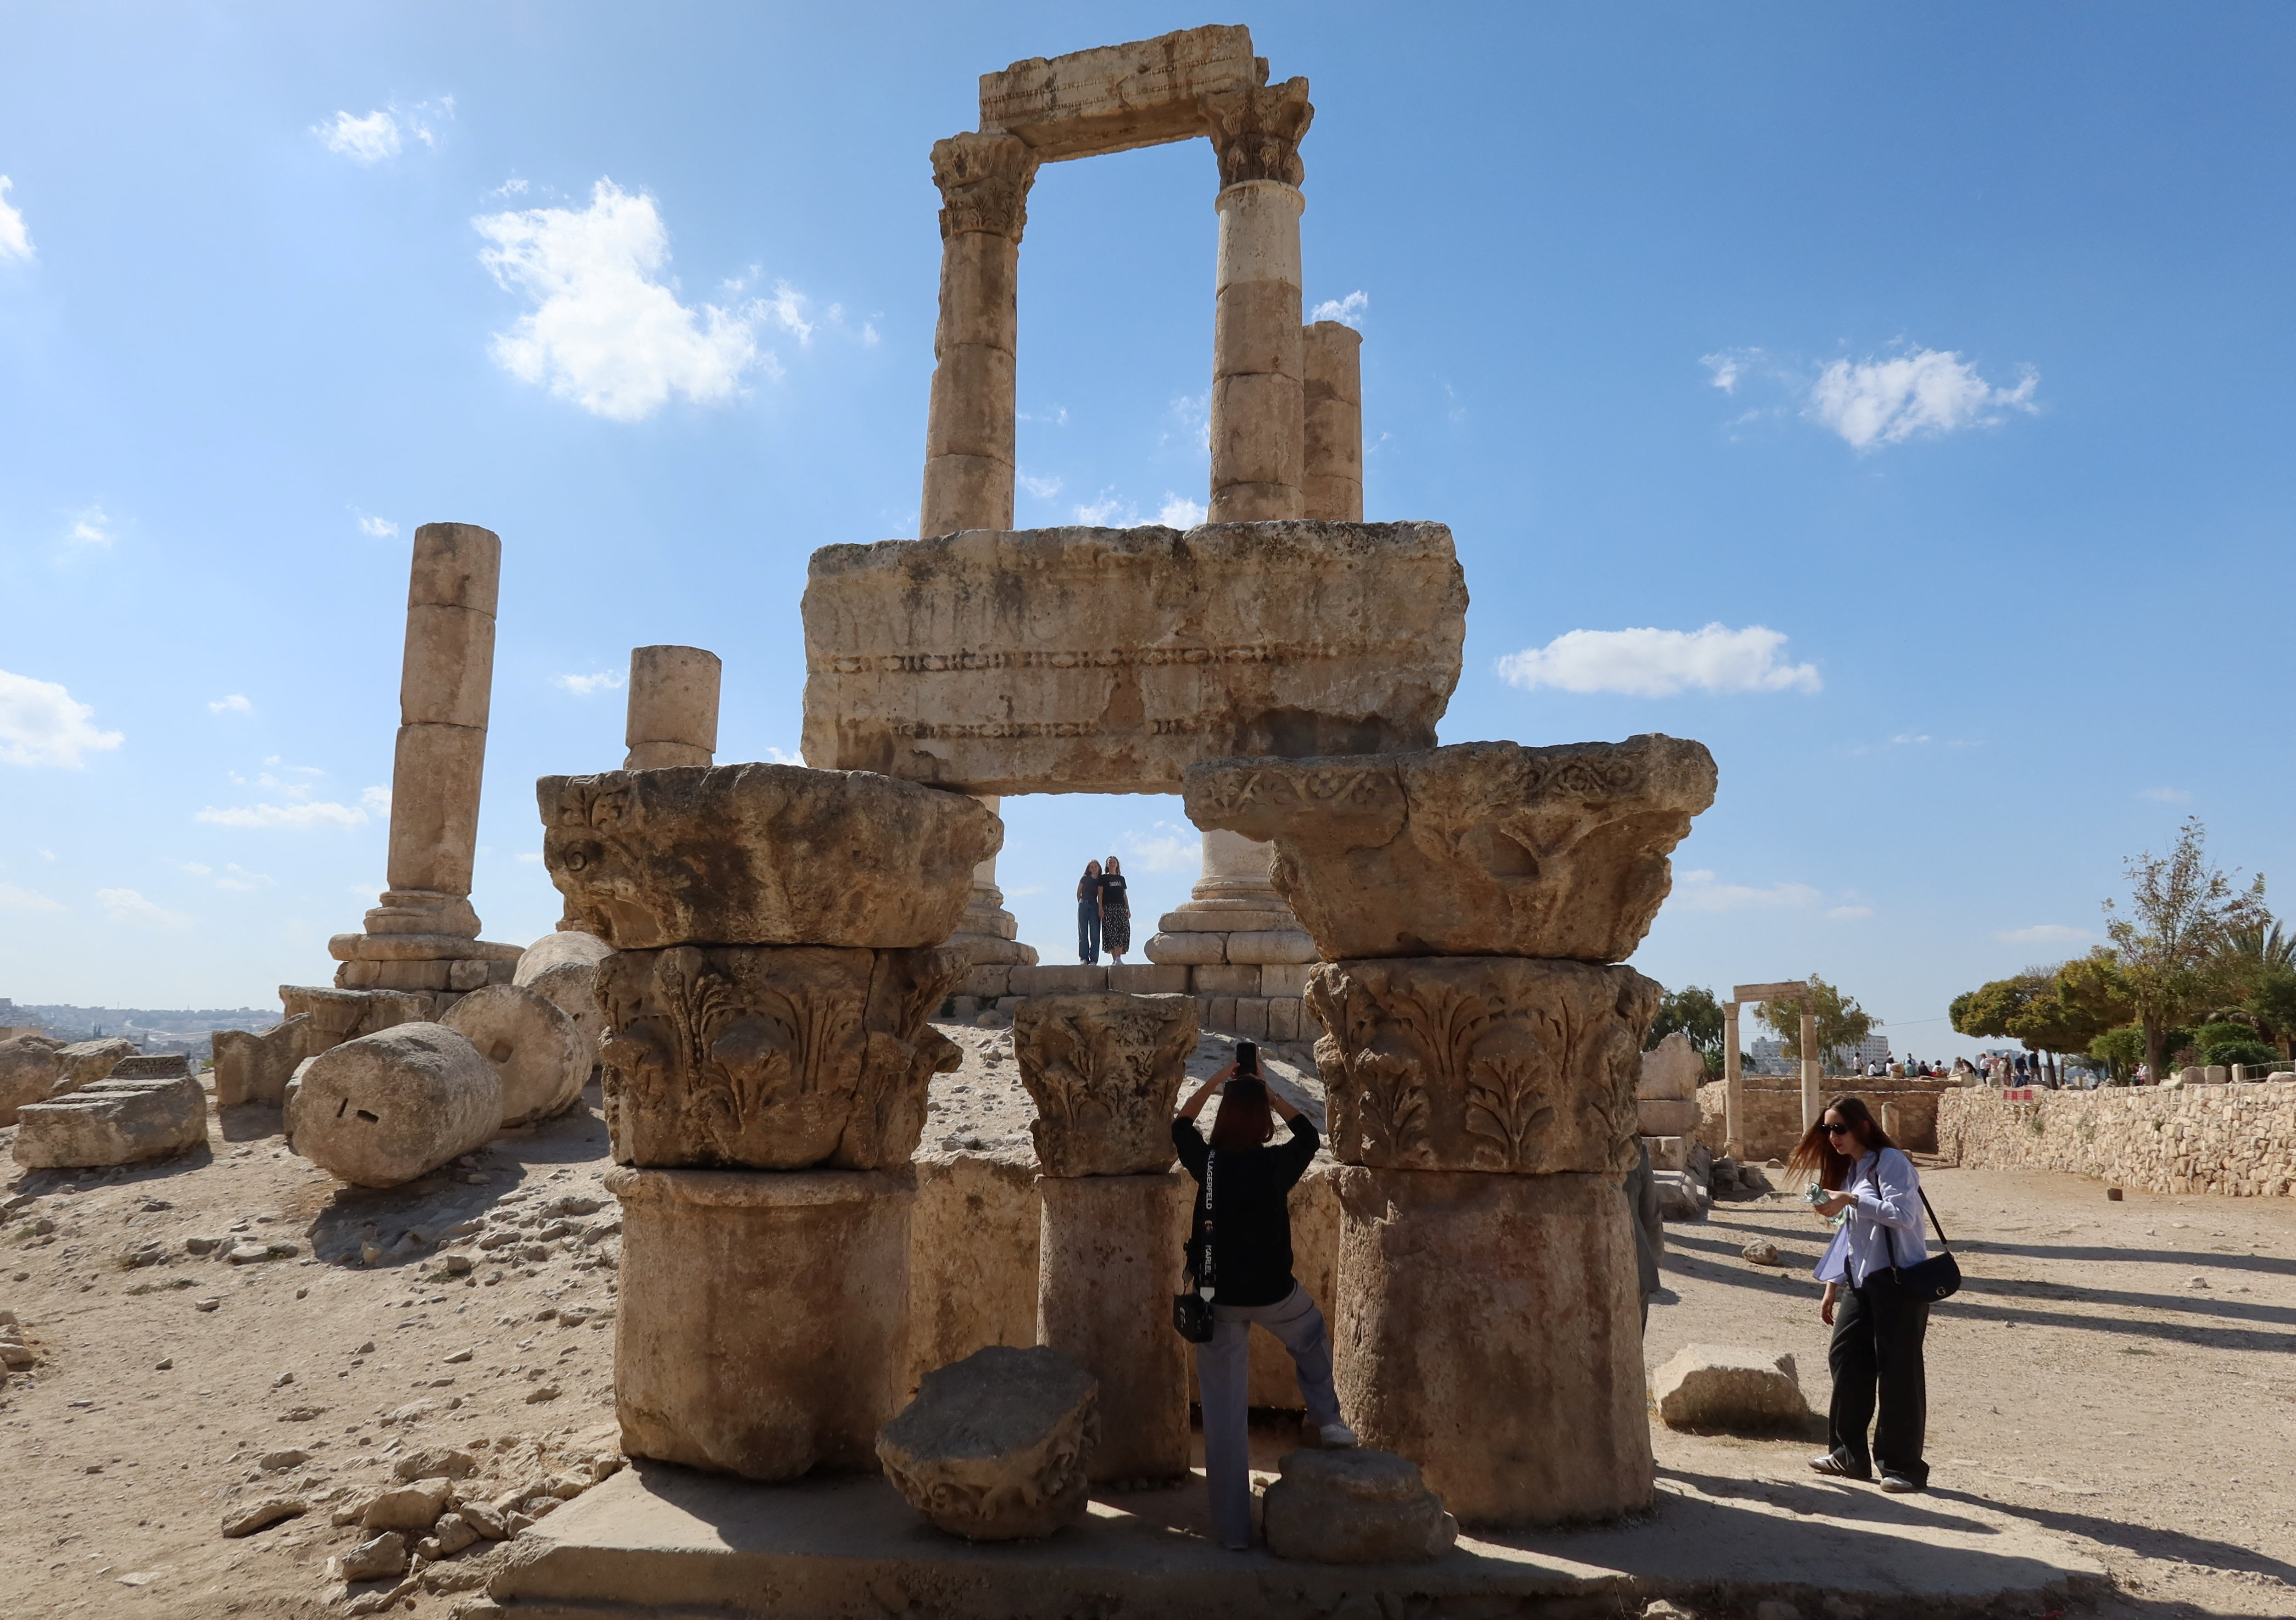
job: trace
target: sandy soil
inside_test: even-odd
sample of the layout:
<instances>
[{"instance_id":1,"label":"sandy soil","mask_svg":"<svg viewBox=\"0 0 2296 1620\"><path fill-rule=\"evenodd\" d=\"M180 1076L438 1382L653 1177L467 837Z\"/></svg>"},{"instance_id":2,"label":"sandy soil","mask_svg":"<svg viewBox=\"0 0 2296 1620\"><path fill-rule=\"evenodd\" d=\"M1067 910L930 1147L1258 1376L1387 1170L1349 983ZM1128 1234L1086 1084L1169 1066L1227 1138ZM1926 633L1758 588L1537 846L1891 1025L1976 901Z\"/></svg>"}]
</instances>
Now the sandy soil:
<instances>
[{"instance_id":1,"label":"sandy soil","mask_svg":"<svg viewBox=\"0 0 2296 1620\"><path fill-rule=\"evenodd\" d=\"M205 1152L114 1172L26 1172L0 1197L0 1307L15 1312L36 1361L0 1391L0 1449L13 1476L0 1504L0 1616L165 1618L343 1614L344 1586L326 1578L326 1558L357 1539L332 1511L386 1484L413 1452L455 1446L478 1460L464 1494L500 1498L611 1465L611 1329L619 1229L594 1090L579 1114L512 1135L423 1181L381 1194L346 1189L282 1147L275 1112L238 1109L215 1123ZM1938 1313L1930 1336L1934 1502L1978 1497L2095 1545L2124 1589L2106 1612L2129 1616L2296 1614L2296 1515L2286 1467L2296 1417L2296 1209L2281 1203L2143 1196L2109 1205L2097 1186L2066 1177L1934 1171L1928 1183L1964 1254L1969 1287ZM1709 1222L1669 1226L1669 1290L1651 1313L1651 1365L1693 1340L1792 1350L1814 1402L1825 1401L1824 1337L1807 1271L1820 1245L1808 1212L1782 1199L1721 1205ZM1025 1148L1029 1112L1004 1031L951 1028L968 1060L937 1083L923 1147ZM1660 1464L1713 1477L1718 1447L1742 1464L1749 1488L1775 1494L1805 1485L1809 1441L1691 1439L1659 1433ZM311 1510L241 1540L220 1535L226 1515L282 1493ZM496 1555L485 1542L434 1567L439 1585L475 1586ZM1779 1244L1786 1272L1744 1262L1738 1249L1757 1235ZM444 1616L461 1592L415 1592L398 1612ZM253 1243L296 1250L236 1265L220 1256ZM1209 1040L1189 1067L1201 1075L1226 1059L1225 1043ZM1278 1070L1302 1102L1316 1101L1313 1082Z\"/></svg>"},{"instance_id":2,"label":"sandy soil","mask_svg":"<svg viewBox=\"0 0 2296 1620\"><path fill-rule=\"evenodd\" d=\"M2296 1206L2286 1201L2128 1195L2111 1203L2100 1184L2065 1175L1940 1169L1924 1164L1924 1182L1963 1262L1964 1291L1934 1308L1927 1344L1931 1505L1980 1500L2085 1544L2111 1571L2120 1593L2100 1611L2113 1616L2296 1615ZM1652 1306L1645 1360L1653 1369L1687 1343L1717 1343L1793 1353L1810 1402L1822 1413L1831 1392L1812 1268L1823 1246L1823 1228L1805 1207L1775 1197L1718 1206L1708 1222L1669 1225L1668 1293ZM1814 1484L1803 1460L1824 1447L1809 1439L1728 1442L1767 1490ZM1711 1444L1656 1429L1660 1466L1711 1470ZM1785 1269L1752 1265L1739 1251L1757 1237L1777 1244Z\"/></svg>"}]
</instances>

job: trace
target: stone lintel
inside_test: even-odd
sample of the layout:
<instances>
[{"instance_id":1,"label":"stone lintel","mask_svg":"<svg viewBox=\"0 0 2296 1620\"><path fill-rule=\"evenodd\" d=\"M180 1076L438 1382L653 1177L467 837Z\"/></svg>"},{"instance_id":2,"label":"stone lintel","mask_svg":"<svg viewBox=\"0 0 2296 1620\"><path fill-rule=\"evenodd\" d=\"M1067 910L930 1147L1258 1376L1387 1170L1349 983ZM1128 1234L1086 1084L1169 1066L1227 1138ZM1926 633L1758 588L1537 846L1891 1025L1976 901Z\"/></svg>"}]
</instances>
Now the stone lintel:
<instances>
[{"instance_id":1,"label":"stone lintel","mask_svg":"<svg viewBox=\"0 0 2296 1620\"><path fill-rule=\"evenodd\" d=\"M1254 55L1248 27L1215 25L1174 32L1146 40L1016 62L1002 71L980 76L980 132L1009 134L1027 143L1045 161L1081 158L1191 138L1207 133L1199 98L1256 88L1267 82L1267 63Z\"/></svg>"}]
</instances>

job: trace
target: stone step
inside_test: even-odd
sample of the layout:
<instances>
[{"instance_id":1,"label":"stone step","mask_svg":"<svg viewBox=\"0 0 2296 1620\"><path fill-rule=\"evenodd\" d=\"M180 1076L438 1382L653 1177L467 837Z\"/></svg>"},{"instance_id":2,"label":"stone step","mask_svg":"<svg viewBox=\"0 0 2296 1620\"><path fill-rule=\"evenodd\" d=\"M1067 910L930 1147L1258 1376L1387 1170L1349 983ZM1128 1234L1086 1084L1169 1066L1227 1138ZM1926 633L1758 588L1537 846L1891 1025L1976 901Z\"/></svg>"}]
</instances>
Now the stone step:
<instances>
[{"instance_id":1,"label":"stone step","mask_svg":"<svg viewBox=\"0 0 2296 1620\"><path fill-rule=\"evenodd\" d=\"M1159 930L1168 933L1222 933L1294 930L1300 927L1299 919L1288 909L1193 909L1184 908L1160 917Z\"/></svg>"}]
</instances>

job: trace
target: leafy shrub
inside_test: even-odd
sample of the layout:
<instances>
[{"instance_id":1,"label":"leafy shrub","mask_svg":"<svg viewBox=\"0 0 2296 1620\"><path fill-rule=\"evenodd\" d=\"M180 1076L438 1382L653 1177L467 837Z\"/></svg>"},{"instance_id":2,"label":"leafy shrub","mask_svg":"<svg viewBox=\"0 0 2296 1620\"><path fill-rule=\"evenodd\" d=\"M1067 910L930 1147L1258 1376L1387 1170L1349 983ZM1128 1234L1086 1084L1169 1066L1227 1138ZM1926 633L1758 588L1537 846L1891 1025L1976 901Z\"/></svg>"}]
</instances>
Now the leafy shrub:
<instances>
[{"instance_id":1,"label":"leafy shrub","mask_svg":"<svg viewBox=\"0 0 2296 1620\"><path fill-rule=\"evenodd\" d=\"M2222 1040L2203 1048L2201 1061L2208 1066L2242 1065L2260 1068L2276 1060L2279 1055L2271 1046L2255 1039L2251 1032L2246 1039Z\"/></svg>"}]
</instances>

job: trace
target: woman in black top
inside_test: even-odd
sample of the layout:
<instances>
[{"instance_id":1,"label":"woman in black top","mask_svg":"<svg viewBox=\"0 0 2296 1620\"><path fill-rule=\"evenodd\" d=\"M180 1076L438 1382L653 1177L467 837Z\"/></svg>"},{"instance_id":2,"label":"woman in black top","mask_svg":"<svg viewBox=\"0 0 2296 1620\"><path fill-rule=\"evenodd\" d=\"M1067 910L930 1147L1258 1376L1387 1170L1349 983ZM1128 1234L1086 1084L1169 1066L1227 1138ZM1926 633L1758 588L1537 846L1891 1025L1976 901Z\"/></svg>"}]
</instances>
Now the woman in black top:
<instances>
[{"instance_id":1,"label":"woman in black top","mask_svg":"<svg viewBox=\"0 0 2296 1620\"><path fill-rule=\"evenodd\" d=\"M1176 1149L1198 1187L1188 1254L1191 1279L1213 1304L1214 1337L1196 1347L1208 1481L1215 1533L1228 1549L1249 1548L1251 1534L1248 1427L1248 1335L1254 1321L1271 1330L1291 1353L1308 1416L1326 1447L1352 1446L1357 1437L1342 1420L1333 1384L1330 1340L1322 1312L1293 1277L1287 1195L1307 1170L1319 1145L1316 1127L1260 1078L1254 1043L1238 1042L1236 1062L1216 1074L1186 1100L1171 1126ZM1215 1093L1222 1099L1209 1146L1194 1121ZM1290 1125L1290 1139L1271 1147L1272 1110Z\"/></svg>"},{"instance_id":2,"label":"woman in black top","mask_svg":"<svg viewBox=\"0 0 2296 1620\"><path fill-rule=\"evenodd\" d=\"M1121 966L1123 955L1130 950L1130 914L1126 884L1117 856L1108 857L1100 883L1101 945L1116 966Z\"/></svg>"},{"instance_id":3,"label":"woman in black top","mask_svg":"<svg viewBox=\"0 0 2296 1620\"><path fill-rule=\"evenodd\" d=\"M1077 888L1079 962L1085 965L1097 965L1101 948L1100 885L1102 881L1100 864L1096 861L1089 861Z\"/></svg>"}]
</instances>

